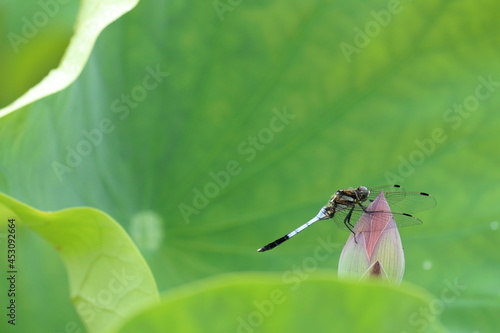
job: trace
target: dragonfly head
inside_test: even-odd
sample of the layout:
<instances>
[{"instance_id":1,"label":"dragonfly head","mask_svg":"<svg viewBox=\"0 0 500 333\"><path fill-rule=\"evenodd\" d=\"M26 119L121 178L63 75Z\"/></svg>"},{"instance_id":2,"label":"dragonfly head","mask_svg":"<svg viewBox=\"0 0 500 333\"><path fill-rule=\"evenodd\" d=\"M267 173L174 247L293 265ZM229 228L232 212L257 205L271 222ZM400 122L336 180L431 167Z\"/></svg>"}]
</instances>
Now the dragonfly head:
<instances>
[{"instance_id":1,"label":"dragonfly head","mask_svg":"<svg viewBox=\"0 0 500 333\"><path fill-rule=\"evenodd\" d=\"M358 199L361 201L363 201L367 200L368 196L370 195L370 191L367 187L363 186L359 186L356 190L357 191Z\"/></svg>"}]
</instances>

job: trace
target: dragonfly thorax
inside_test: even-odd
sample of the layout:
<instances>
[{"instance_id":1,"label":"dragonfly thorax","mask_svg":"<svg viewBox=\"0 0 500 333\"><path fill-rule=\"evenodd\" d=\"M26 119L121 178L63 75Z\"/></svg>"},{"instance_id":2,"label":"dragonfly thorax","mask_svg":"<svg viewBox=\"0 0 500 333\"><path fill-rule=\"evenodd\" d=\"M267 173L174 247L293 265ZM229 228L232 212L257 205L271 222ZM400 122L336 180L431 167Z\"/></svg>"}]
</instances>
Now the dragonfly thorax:
<instances>
[{"instance_id":1,"label":"dragonfly thorax","mask_svg":"<svg viewBox=\"0 0 500 333\"><path fill-rule=\"evenodd\" d=\"M367 200L369 195L370 195L370 191L367 187L363 186L359 186L358 188L350 188L337 191L332 197L329 201L328 205L331 206L338 207L343 209L345 208L354 206L355 204L363 202Z\"/></svg>"}]
</instances>

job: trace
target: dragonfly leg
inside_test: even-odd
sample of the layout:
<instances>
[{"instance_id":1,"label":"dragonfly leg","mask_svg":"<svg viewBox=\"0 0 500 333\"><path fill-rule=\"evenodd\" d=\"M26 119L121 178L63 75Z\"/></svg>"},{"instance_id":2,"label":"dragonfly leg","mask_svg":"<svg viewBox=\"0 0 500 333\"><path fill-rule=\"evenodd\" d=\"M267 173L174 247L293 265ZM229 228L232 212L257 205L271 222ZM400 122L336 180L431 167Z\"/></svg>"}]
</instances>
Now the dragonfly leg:
<instances>
[{"instance_id":1,"label":"dragonfly leg","mask_svg":"<svg viewBox=\"0 0 500 333\"><path fill-rule=\"evenodd\" d=\"M344 224L349 230L353 235L355 243L357 243L356 237L356 233L353 230L354 226L350 223L350 220L354 209L354 205L350 210L349 212L344 219Z\"/></svg>"},{"instance_id":2,"label":"dragonfly leg","mask_svg":"<svg viewBox=\"0 0 500 333\"><path fill-rule=\"evenodd\" d=\"M368 213L372 211L368 211L367 208L365 208L362 204L358 202L358 204L361 208L363 211L363 212Z\"/></svg>"},{"instance_id":3,"label":"dragonfly leg","mask_svg":"<svg viewBox=\"0 0 500 333\"><path fill-rule=\"evenodd\" d=\"M380 210L368 210L367 207L365 207L360 203L357 204L360 206L364 213L387 213L386 211Z\"/></svg>"}]
</instances>

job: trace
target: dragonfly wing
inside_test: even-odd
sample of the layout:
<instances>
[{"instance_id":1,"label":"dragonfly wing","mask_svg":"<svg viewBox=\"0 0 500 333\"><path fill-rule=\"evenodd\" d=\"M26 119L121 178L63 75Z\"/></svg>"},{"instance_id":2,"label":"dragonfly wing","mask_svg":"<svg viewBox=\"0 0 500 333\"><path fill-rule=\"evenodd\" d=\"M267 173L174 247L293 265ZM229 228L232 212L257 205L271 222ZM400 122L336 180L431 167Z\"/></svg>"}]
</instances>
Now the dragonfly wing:
<instances>
[{"instance_id":1,"label":"dragonfly wing","mask_svg":"<svg viewBox=\"0 0 500 333\"><path fill-rule=\"evenodd\" d=\"M409 214L396 212L391 212L395 220L398 227L403 227L417 225L422 224L422 221L418 218Z\"/></svg>"},{"instance_id":2,"label":"dragonfly wing","mask_svg":"<svg viewBox=\"0 0 500 333\"><path fill-rule=\"evenodd\" d=\"M366 212L369 216L371 223L360 229L360 226L357 227L357 231L378 231L378 227L382 228L387 228L387 220L393 217L398 227L404 227L422 224L421 220L409 214L405 213L385 211L374 211L370 212ZM350 231L344 222L349 210L345 209L335 214L333 218L336 225L341 229L346 231ZM359 220L361 215L365 213L361 208L355 208L352 213L350 220L350 224L354 227Z\"/></svg>"},{"instance_id":3,"label":"dragonfly wing","mask_svg":"<svg viewBox=\"0 0 500 333\"><path fill-rule=\"evenodd\" d=\"M409 214L396 212L382 211L375 211L377 212L368 213L371 223L367 224L362 227L358 226L357 231L380 231L376 228L386 229L393 228L387 224L391 217L395 220L397 226L400 227L412 226L415 225L422 224L421 220Z\"/></svg>"},{"instance_id":4,"label":"dragonfly wing","mask_svg":"<svg viewBox=\"0 0 500 333\"><path fill-rule=\"evenodd\" d=\"M387 193L386 198L391 210L403 212L408 213L414 213L427 210L432 208L436 206L436 201L434 197L426 193L422 192L390 192L392 193Z\"/></svg>"},{"instance_id":5,"label":"dragonfly wing","mask_svg":"<svg viewBox=\"0 0 500 333\"><path fill-rule=\"evenodd\" d=\"M402 186L398 185L387 185L373 188L370 188L370 195L368 198L369 203L373 202L380 192L384 190L384 195L391 209L391 210L409 213L414 213L430 209L436 206L436 201L434 197L424 192L406 192Z\"/></svg>"},{"instance_id":6,"label":"dragonfly wing","mask_svg":"<svg viewBox=\"0 0 500 333\"><path fill-rule=\"evenodd\" d=\"M404 188L400 185L385 185L383 186L369 188L370 192L370 194L368 198L371 202L376 198L381 191L382 191L387 195L388 193L395 192L405 192Z\"/></svg>"}]
</instances>

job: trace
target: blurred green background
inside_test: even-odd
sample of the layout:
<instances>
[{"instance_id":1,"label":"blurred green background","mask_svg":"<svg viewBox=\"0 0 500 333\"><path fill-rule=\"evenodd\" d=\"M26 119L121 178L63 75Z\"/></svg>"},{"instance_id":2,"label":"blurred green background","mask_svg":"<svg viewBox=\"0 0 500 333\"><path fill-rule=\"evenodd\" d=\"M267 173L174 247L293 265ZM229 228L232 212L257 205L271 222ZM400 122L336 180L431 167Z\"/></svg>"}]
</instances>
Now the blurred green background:
<instances>
[{"instance_id":1,"label":"blurred green background","mask_svg":"<svg viewBox=\"0 0 500 333\"><path fill-rule=\"evenodd\" d=\"M327 221L316 225L269 253L254 251L312 218L336 190L357 185L376 186L398 182L408 190L430 192L439 202L434 210L418 214L424 225L400 230L406 255L405 281L418 286L413 293L424 302L408 312L426 310L452 332L494 332L499 326L500 300L498 246L499 187L500 75L500 5L496 0L469 1L197 1L144 1L108 27L100 36L82 74L71 86L0 119L0 191L40 210L53 211L76 206L90 206L108 213L127 230L150 266L160 290L165 293L166 323L151 320L151 331L161 331L174 317L179 326L166 326L178 332L213 331L202 325L218 325L217 332L336 331L350 320L353 332L368 327L377 332L425 331L424 325L391 314L390 306L375 319L367 313L390 296L372 293L370 286L348 287L335 280L338 257L348 235ZM11 32L21 36L28 21L45 8L38 1L1 1L0 6L0 107L6 106L39 81L58 64L71 37L79 3L61 3L53 16L22 44L13 44ZM20 296L19 327L27 332L76 332L84 327L69 301L66 272L57 252L28 227L19 229ZM238 319L255 310L254 300L265 299L273 288L287 290L285 311L244 329ZM303 273L320 242L331 243L332 253ZM302 271L304 287L295 293L286 282L286 272ZM375 325L371 322L406 322L411 327L398 330ZM366 308L348 305L355 296ZM392 306L396 314L402 303L395 297Z\"/></svg>"}]
</instances>

